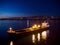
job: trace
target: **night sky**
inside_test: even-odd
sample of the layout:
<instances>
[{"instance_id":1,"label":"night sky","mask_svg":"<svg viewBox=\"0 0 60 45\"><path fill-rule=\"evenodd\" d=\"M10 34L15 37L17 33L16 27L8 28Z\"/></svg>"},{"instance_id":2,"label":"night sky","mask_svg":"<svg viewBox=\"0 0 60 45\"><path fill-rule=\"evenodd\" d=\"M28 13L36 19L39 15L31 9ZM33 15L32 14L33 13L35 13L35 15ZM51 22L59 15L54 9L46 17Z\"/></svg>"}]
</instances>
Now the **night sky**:
<instances>
[{"instance_id":1,"label":"night sky","mask_svg":"<svg viewBox=\"0 0 60 45\"><path fill-rule=\"evenodd\" d=\"M8 17L12 16L10 17L15 16L36 16L47 15L51 16L49 15L55 15L53 16L57 15L60 15L60 11L59 7L60 9L59 5L60 7L59 3L60 4L58 0L0 0L0 17L3 17L10 16Z\"/></svg>"}]
</instances>

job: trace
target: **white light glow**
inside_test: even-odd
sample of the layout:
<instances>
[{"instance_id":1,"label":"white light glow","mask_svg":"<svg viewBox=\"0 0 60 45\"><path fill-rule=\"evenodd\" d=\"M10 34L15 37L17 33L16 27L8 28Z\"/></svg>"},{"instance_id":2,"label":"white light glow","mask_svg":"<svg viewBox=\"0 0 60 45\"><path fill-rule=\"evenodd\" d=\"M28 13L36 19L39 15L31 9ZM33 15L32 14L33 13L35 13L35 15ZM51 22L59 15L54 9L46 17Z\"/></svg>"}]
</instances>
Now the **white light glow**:
<instances>
[{"instance_id":1,"label":"white light glow","mask_svg":"<svg viewBox=\"0 0 60 45\"><path fill-rule=\"evenodd\" d=\"M48 32L44 31L42 33L42 39L46 39L47 37L47 33Z\"/></svg>"},{"instance_id":2,"label":"white light glow","mask_svg":"<svg viewBox=\"0 0 60 45\"><path fill-rule=\"evenodd\" d=\"M11 40L10 45L13 45L13 41L12 42Z\"/></svg>"},{"instance_id":3,"label":"white light glow","mask_svg":"<svg viewBox=\"0 0 60 45\"><path fill-rule=\"evenodd\" d=\"M32 38L32 42L35 43L35 39L36 41L35 36L33 33Z\"/></svg>"},{"instance_id":4,"label":"white light glow","mask_svg":"<svg viewBox=\"0 0 60 45\"><path fill-rule=\"evenodd\" d=\"M40 41L40 33L37 34L38 41Z\"/></svg>"}]
</instances>

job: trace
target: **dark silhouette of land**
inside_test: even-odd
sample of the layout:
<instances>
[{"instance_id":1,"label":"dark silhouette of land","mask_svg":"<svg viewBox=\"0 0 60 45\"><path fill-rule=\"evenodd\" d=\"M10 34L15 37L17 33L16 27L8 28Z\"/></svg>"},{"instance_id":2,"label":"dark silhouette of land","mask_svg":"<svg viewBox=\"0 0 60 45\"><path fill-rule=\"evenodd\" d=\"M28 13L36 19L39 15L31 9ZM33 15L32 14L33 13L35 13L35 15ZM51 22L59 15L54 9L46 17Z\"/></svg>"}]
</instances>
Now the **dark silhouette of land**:
<instances>
[{"instance_id":1,"label":"dark silhouette of land","mask_svg":"<svg viewBox=\"0 0 60 45\"><path fill-rule=\"evenodd\" d=\"M60 16L31 16L29 17L10 17L0 18L0 20L27 20L34 19L32 20L37 19L41 19L39 20L46 19L57 20L59 20L60 18Z\"/></svg>"}]
</instances>

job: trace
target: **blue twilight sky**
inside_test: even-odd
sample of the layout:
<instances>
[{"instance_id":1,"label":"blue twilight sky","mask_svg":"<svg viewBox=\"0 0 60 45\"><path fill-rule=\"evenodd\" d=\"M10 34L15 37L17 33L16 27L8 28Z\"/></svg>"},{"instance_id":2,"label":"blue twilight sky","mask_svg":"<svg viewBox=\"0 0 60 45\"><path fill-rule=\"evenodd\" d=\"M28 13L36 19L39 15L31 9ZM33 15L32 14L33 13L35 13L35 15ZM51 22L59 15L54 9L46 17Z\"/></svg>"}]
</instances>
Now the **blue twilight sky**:
<instances>
[{"instance_id":1,"label":"blue twilight sky","mask_svg":"<svg viewBox=\"0 0 60 45\"><path fill-rule=\"evenodd\" d=\"M8 17L12 16L10 17L15 16L34 16L47 15L60 15L60 13L59 4L60 4L58 0L0 0L0 17L3 17L10 16Z\"/></svg>"}]
</instances>

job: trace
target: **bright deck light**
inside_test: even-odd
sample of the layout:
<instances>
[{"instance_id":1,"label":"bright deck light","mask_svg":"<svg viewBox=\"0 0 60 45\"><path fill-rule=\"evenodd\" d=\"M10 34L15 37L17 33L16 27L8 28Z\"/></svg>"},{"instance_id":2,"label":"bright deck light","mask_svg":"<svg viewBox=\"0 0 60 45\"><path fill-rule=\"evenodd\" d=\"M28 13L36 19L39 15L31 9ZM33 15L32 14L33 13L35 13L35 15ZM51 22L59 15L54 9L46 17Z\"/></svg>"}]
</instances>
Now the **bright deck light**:
<instances>
[{"instance_id":1,"label":"bright deck light","mask_svg":"<svg viewBox=\"0 0 60 45\"><path fill-rule=\"evenodd\" d=\"M7 32L11 33L15 33L15 31L12 31L14 30L10 27L8 31Z\"/></svg>"},{"instance_id":2,"label":"bright deck light","mask_svg":"<svg viewBox=\"0 0 60 45\"><path fill-rule=\"evenodd\" d=\"M32 28L37 28L37 25L35 23Z\"/></svg>"},{"instance_id":3,"label":"bright deck light","mask_svg":"<svg viewBox=\"0 0 60 45\"><path fill-rule=\"evenodd\" d=\"M41 27L40 25L35 24L31 27L34 29L34 28L37 29Z\"/></svg>"},{"instance_id":4,"label":"bright deck light","mask_svg":"<svg viewBox=\"0 0 60 45\"><path fill-rule=\"evenodd\" d=\"M10 26L9 31L12 32L12 28Z\"/></svg>"},{"instance_id":5,"label":"bright deck light","mask_svg":"<svg viewBox=\"0 0 60 45\"><path fill-rule=\"evenodd\" d=\"M39 28L42 26L38 25L38 29Z\"/></svg>"},{"instance_id":6,"label":"bright deck light","mask_svg":"<svg viewBox=\"0 0 60 45\"><path fill-rule=\"evenodd\" d=\"M51 26L49 25L48 22L43 22L41 27L44 28Z\"/></svg>"}]
</instances>

